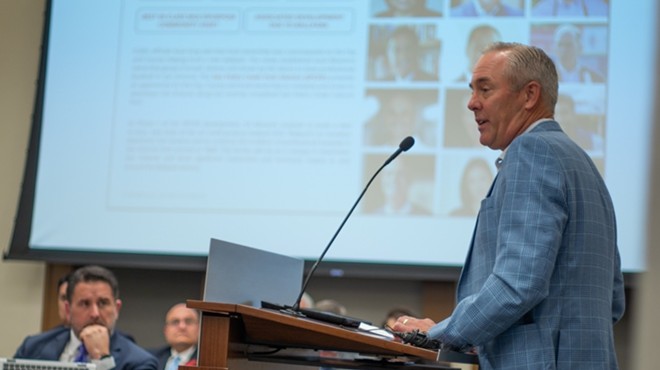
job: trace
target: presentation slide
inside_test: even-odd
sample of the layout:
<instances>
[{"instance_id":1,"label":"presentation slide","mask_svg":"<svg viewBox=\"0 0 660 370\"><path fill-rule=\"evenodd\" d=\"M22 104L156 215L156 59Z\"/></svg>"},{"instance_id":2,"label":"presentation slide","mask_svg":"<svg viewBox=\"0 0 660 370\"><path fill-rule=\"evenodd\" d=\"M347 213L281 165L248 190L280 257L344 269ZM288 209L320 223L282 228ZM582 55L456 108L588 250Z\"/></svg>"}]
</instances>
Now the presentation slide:
<instances>
[{"instance_id":1,"label":"presentation slide","mask_svg":"<svg viewBox=\"0 0 660 370\"><path fill-rule=\"evenodd\" d=\"M349 0L52 0L46 23L44 72L39 81L44 96L38 101L40 141L29 249L164 255L206 256L212 238L311 260L317 259L372 176L408 135L414 137L415 145L380 171L325 257L328 261L396 264L460 266L466 256L480 203L496 174L494 162L500 153L481 146L472 112L466 108L471 68L483 46L497 40L539 45L555 60L560 77L560 96L555 116L567 133L589 153L607 181L617 211L619 243L625 271L643 270L653 86L655 3L651 0L627 2L600 0L573 1L523 0L429 0L425 1Z\"/></svg>"}]
</instances>

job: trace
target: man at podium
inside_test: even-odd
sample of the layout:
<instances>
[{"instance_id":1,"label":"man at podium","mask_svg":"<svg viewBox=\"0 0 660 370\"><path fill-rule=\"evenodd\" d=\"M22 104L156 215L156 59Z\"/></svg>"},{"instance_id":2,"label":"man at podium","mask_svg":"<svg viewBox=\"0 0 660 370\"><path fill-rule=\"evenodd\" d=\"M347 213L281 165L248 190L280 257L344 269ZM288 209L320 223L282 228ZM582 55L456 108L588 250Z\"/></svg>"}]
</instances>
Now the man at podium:
<instances>
[{"instance_id":1,"label":"man at podium","mask_svg":"<svg viewBox=\"0 0 660 370\"><path fill-rule=\"evenodd\" d=\"M510 43L495 43L485 50L474 68L470 86L473 92L467 107L474 113L482 145L503 151L498 160L498 173L480 208L471 244L457 288L457 306L449 317L440 322L401 316L392 329L402 332L424 331L431 338L440 342L443 348L478 353L481 369L618 369L613 337L613 325L623 316L625 303L623 279L617 242L615 214L609 193L596 167L587 154L564 133L553 117L558 94L558 75L552 60L540 48Z\"/></svg>"}]
</instances>

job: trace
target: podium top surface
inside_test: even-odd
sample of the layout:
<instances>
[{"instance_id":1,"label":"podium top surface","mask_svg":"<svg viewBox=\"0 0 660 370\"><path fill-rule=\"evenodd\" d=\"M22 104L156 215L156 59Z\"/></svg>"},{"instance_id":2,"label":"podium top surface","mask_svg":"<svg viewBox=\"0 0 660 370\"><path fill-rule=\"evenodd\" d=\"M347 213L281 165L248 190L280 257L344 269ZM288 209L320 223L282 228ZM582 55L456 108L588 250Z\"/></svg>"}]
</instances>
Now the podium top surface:
<instances>
[{"instance_id":1,"label":"podium top surface","mask_svg":"<svg viewBox=\"0 0 660 370\"><path fill-rule=\"evenodd\" d=\"M400 357L412 357L430 361L438 361L438 351L429 350L402 343L365 332L355 328L343 327L269 309L263 309L245 305L188 300L187 307L202 311L202 316L209 315L216 315L240 318L244 335L242 341L247 344L254 344L265 345L280 348L302 348L322 350L352 352L369 355Z\"/></svg>"}]
</instances>

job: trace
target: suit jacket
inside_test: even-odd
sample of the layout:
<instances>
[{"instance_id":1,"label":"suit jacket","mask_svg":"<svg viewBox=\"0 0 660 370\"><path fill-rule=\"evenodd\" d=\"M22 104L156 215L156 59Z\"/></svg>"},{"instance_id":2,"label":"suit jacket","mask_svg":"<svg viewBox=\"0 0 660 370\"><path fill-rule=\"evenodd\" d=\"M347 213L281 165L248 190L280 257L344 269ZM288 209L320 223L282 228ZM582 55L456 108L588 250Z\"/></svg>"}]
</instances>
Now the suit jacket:
<instances>
[{"instance_id":1,"label":"suit jacket","mask_svg":"<svg viewBox=\"0 0 660 370\"><path fill-rule=\"evenodd\" d=\"M47 360L58 360L70 338L71 329L67 328L60 327L32 336L28 336L23 342L16 352L13 358L23 358ZM111 354L114 358L115 362L115 370L157 370L157 361L155 357L121 334L115 331L111 336L110 341Z\"/></svg>"},{"instance_id":2,"label":"suit jacket","mask_svg":"<svg viewBox=\"0 0 660 370\"><path fill-rule=\"evenodd\" d=\"M164 346L164 347L148 350L157 359L158 363L158 370L164 370L166 366L168 360L171 355L171 346ZM197 352L196 348L189 361L180 365L192 366L196 366Z\"/></svg>"},{"instance_id":3,"label":"suit jacket","mask_svg":"<svg viewBox=\"0 0 660 370\"><path fill-rule=\"evenodd\" d=\"M469 252L457 287L457 305L452 315L429 330L429 335L449 345L462 349L472 345L477 347L481 369L618 369L613 339L613 324L622 317L625 305L623 280L617 243L615 215L609 193L593 162L560 128L555 121L547 121L513 140L507 151L489 194L482 202Z\"/></svg>"}]
</instances>

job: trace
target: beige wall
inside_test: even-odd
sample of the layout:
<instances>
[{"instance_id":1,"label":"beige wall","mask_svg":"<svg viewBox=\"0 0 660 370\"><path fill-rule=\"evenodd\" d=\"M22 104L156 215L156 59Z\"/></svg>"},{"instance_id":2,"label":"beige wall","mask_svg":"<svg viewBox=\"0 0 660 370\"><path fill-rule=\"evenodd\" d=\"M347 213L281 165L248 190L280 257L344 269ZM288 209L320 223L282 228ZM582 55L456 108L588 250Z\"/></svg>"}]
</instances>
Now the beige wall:
<instances>
[{"instance_id":1,"label":"beige wall","mask_svg":"<svg viewBox=\"0 0 660 370\"><path fill-rule=\"evenodd\" d=\"M22 176L28 138L38 63L43 4L43 0L2 0L0 4L0 208L0 245L7 246L10 240ZM45 264L30 262L0 261L0 326L3 330L3 334L0 338L0 357L12 356L17 346L16 339L39 330L40 324Z\"/></svg>"},{"instance_id":2,"label":"beige wall","mask_svg":"<svg viewBox=\"0 0 660 370\"><path fill-rule=\"evenodd\" d=\"M29 131L37 72L43 11L43 0L1 0L0 5L0 220L0 241L3 247L9 244L21 182ZM0 340L0 357L11 357L23 336L40 331L40 325L45 264L36 262L0 261L0 292L2 296L0 308L0 328L4 329ZM657 368L654 352L660 340L660 318L657 314L660 301L658 292L660 261L660 252L655 248L650 248L648 261L649 271L641 280L640 288L636 295L639 299L633 310L627 312L627 319L635 321L631 350L636 355L634 367L621 366L623 368L646 369ZM380 310L385 310L389 301L399 302L414 301L417 293L412 293L418 285L405 283L392 295L385 294L395 292L397 287L382 287L384 293L370 304L382 306ZM660 228L655 227L660 216L660 196L654 193L651 206L649 245L660 245ZM317 295L325 294L329 297L338 298L351 305L360 301L360 293L337 289L336 285L329 284L318 291ZM660 150L656 147L654 155L655 171L652 189L660 188ZM368 312L356 311L353 315L367 318ZM654 142L660 142L660 130L656 130ZM655 116L660 116L660 109Z\"/></svg>"}]
</instances>

